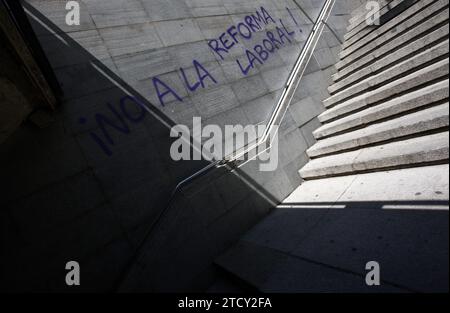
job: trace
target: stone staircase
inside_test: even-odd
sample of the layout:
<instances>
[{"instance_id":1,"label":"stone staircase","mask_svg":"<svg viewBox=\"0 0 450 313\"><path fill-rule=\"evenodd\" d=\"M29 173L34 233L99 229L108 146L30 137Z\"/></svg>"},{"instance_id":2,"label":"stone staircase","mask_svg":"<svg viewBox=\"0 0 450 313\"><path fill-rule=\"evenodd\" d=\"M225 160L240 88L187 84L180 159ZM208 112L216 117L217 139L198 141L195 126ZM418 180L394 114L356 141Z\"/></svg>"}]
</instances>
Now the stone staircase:
<instances>
[{"instance_id":1,"label":"stone staircase","mask_svg":"<svg viewBox=\"0 0 450 313\"><path fill-rule=\"evenodd\" d=\"M449 103L448 59L449 47L448 0L392 1L394 4L409 3L409 7L390 20L379 26L369 26L363 21L358 20L350 26L339 61L336 66L338 71L333 77L333 84L329 87L330 97L323 102L327 109L318 119L324 124L313 133L318 142L307 152L311 160L300 172L301 176L307 180L377 171L381 171L444 163L448 163L449 151Z\"/></svg>"},{"instance_id":2,"label":"stone staircase","mask_svg":"<svg viewBox=\"0 0 450 313\"><path fill-rule=\"evenodd\" d=\"M351 19L331 86L329 87L330 97L324 101L325 111L319 117L322 126L312 133L318 142L307 151L311 161L299 171L305 181L276 211L244 236L239 242L216 261L216 265L262 292L448 292L448 278L449 122L449 81L448 0L381 0L380 26L369 26L361 13ZM382 285L371 288L365 284L366 262L378 261L382 269Z\"/></svg>"}]
</instances>

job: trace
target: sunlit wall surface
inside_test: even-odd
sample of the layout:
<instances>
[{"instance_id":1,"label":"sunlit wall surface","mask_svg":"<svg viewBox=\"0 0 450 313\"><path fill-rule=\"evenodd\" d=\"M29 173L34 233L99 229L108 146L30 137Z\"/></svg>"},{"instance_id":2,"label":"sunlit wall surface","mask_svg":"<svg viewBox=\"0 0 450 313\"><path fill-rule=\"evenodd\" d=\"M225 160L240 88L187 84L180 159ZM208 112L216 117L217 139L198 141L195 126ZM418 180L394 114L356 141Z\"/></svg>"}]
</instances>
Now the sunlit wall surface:
<instances>
[{"instance_id":1,"label":"sunlit wall surface","mask_svg":"<svg viewBox=\"0 0 450 313\"><path fill-rule=\"evenodd\" d=\"M264 124L272 111L289 74L316 18L325 1L298 1L302 9L293 1L267 0L238 1L234 0L195 1L175 0L116 0L110 1L92 0L80 1L81 22L79 26L68 26L65 20L66 14L65 1L52 1L30 0L31 3L80 44L106 65L176 123L191 126L193 116L202 117L203 124L234 125ZM69 65L71 61L62 57L60 68Z\"/></svg>"}]
</instances>

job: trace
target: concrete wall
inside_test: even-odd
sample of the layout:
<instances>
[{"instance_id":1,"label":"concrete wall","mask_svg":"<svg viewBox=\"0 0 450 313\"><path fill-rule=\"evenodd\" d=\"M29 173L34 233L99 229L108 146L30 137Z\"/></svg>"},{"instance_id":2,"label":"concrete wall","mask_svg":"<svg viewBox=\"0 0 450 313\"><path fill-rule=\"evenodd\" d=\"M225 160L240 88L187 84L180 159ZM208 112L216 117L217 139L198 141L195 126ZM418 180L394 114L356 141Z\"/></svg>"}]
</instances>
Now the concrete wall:
<instances>
[{"instance_id":1,"label":"concrete wall","mask_svg":"<svg viewBox=\"0 0 450 313\"><path fill-rule=\"evenodd\" d=\"M298 1L304 13L291 1L246 1L224 0L219 1L97 0L81 1L81 25L68 27L65 23L65 1L29 0L28 10L45 25L31 20L65 93L65 102L54 116L55 121L48 129L38 130L26 124L0 148L0 170L3 174L1 205L7 209L2 212L5 279L2 288L14 290L103 291L121 290L168 291L185 291L202 290L215 278L212 260L301 183L297 170L307 162L305 150L315 142L310 132L319 125L316 116L323 111L322 104L340 45L338 37L343 35L350 13L361 1L338 1L329 22L332 31L325 31L280 130L280 164L275 172L260 172L258 162L250 162L232 174L223 169L213 171L182 190L174 199L158 227L146 238L149 227L169 204L170 194L177 183L209 163L201 161L173 162L169 154L170 144L169 127L177 123L189 124L193 116L202 116L205 124L262 124L270 113L311 25L305 13L314 19L323 1ZM246 76L239 72L235 59L245 60L243 47L235 47L225 61L211 51L207 43L250 13L255 13L263 5L276 21L281 17L290 31L295 31L291 44L287 43ZM186 89L180 67L189 75L195 73L191 65L195 58L217 79L194 91ZM78 289L65 287L65 263L71 260L81 262L82 284ZM155 76L168 85L183 99L161 104L154 86ZM267 33L260 31L244 45L246 49L252 48ZM136 99L150 109L150 113L135 103ZM290 8L298 23L294 23L286 7Z\"/></svg>"}]
</instances>

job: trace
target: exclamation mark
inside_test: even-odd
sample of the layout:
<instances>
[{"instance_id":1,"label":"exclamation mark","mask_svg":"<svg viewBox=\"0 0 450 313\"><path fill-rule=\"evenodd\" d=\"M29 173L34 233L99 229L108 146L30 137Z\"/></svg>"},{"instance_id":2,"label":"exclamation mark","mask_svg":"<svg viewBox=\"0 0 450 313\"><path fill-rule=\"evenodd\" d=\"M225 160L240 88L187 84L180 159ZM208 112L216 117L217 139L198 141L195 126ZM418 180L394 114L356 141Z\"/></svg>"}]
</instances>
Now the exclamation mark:
<instances>
[{"instance_id":1,"label":"exclamation mark","mask_svg":"<svg viewBox=\"0 0 450 313\"><path fill-rule=\"evenodd\" d=\"M286 8L290 15L297 27L298 25L299 27L299 25L290 9L288 8Z\"/></svg>"}]
</instances>

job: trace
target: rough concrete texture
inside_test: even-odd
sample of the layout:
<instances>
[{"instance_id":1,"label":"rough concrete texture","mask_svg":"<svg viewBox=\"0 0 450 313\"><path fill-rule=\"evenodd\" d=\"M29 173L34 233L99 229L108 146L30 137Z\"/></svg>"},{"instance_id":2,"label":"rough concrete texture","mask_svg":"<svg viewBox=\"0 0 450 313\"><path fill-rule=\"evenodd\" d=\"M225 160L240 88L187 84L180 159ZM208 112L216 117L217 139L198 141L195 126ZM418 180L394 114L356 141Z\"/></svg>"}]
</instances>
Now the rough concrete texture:
<instances>
[{"instance_id":1,"label":"rough concrete texture","mask_svg":"<svg viewBox=\"0 0 450 313\"><path fill-rule=\"evenodd\" d=\"M203 124L259 124L268 117L287 76L311 27L307 14L314 20L324 1L298 1L304 13L291 1L267 0L249 1L115 0L111 1L89 0L81 1L81 22L79 26L66 26L64 1L48 0L29 0L25 6L42 24L29 17L63 89L65 98L50 127L40 130L25 124L0 147L1 172L7 177L2 184L2 229L8 241L3 244L8 258L2 259L6 275L1 289L25 291L73 291L64 284L65 263L71 260L80 261L83 273L83 283L76 291L201 291L209 286L215 275L213 260L302 182L297 170L307 162L306 150L315 142L310 133L317 121L317 115L323 112L322 100L329 96L327 90L340 47L341 41L350 13L361 1L337 1L327 29L320 40L297 93L280 129L279 166L275 172L260 172L258 162L251 162L231 174L223 168L211 172L182 189L169 205L170 195L177 184L210 163L201 161L174 162L168 154L174 139L170 137L170 127L176 123L190 124L194 115L204 117ZM245 50L262 41L265 32L256 32L250 41L235 46L223 60L208 47L209 40L216 39L230 27L239 23L246 15L255 13L263 5L277 22L282 18L287 29L296 34L263 64L259 64L244 78L235 60L245 61ZM193 90L197 75L192 60L198 60L217 82L208 79L193 93L185 83L181 67ZM171 94L164 96L165 106L161 105L154 87L155 76L173 89L183 101L179 101ZM146 233L155 220L161 221L148 238ZM290 8L298 24L293 21L286 8ZM274 31L275 24L269 23L267 29ZM159 214L167 208L167 213L159 220Z\"/></svg>"},{"instance_id":2,"label":"rough concrete texture","mask_svg":"<svg viewBox=\"0 0 450 313\"><path fill-rule=\"evenodd\" d=\"M262 291L291 292L320 292L324 290L335 292L448 292L448 212L449 186L448 165L434 166L308 181L291 194L277 210L247 233L237 245L219 258L217 262L232 273L244 279ZM381 286L368 287L365 283L366 271L365 266L369 261L378 261L381 269Z\"/></svg>"}]
</instances>

